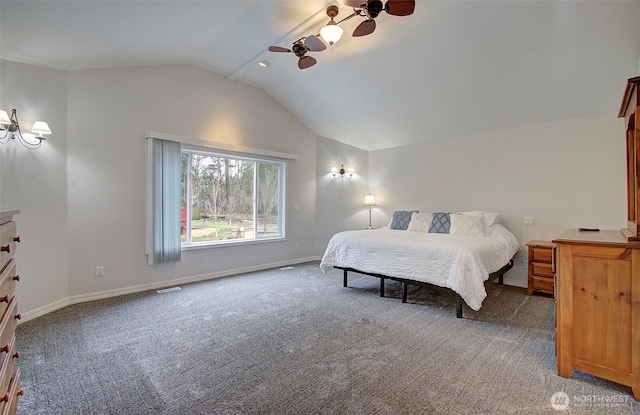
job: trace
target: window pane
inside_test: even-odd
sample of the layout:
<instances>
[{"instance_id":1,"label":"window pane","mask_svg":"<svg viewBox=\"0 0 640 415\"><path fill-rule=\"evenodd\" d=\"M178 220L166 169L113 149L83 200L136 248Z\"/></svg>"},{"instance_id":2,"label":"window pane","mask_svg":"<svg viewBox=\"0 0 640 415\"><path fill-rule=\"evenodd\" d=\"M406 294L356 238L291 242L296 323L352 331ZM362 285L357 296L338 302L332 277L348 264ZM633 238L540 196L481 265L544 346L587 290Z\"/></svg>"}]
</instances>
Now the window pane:
<instances>
[{"instance_id":1,"label":"window pane","mask_svg":"<svg viewBox=\"0 0 640 415\"><path fill-rule=\"evenodd\" d=\"M199 152L188 149L183 152L182 199L182 223L183 228L182 241L184 245L198 244L211 242L247 240L266 237L283 237L283 225L281 204L283 199L281 180L284 173L284 164L280 162L259 160L246 157L236 157L204 152Z\"/></svg>"},{"instance_id":2,"label":"window pane","mask_svg":"<svg viewBox=\"0 0 640 415\"><path fill-rule=\"evenodd\" d=\"M193 154L191 160L191 242L202 242L252 237L253 218L252 199L253 175L253 166L254 162L217 156ZM249 228L248 236L246 228Z\"/></svg>"},{"instance_id":3,"label":"window pane","mask_svg":"<svg viewBox=\"0 0 640 415\"><path fill-rule=\"evenodd\" d=\"M257 189L258 193L257 202L258 216L257 214L258 226L258 237L274 236L279 234L279 217L280 205L279 207L280 196L279 187L280 169L280 165L258 163L258 178Z\"/></svg>"}]
</instances>

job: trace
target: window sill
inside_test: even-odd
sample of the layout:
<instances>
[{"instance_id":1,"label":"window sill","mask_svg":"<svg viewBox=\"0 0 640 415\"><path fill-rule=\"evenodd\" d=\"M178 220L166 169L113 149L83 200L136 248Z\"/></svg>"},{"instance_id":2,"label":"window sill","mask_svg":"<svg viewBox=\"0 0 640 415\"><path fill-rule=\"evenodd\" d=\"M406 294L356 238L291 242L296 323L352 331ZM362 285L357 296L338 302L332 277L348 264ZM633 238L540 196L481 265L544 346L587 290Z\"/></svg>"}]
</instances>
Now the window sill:
<instances>
[{"instance_id":1,"label":"window sill","mask_svg":"<svg viewBox=\"0 0 640 415\"><path fill-rule=\"evenodd\" d=\"M258 244L276 242L283 242L287 240L286 237L269 237L271 238L249 239L246 240L242 239L233 239L210 242L194 243L187 245L181 245L181 251L188 251L206 249L222 247L228 247L232 246Z\"/></svg>"}]
</instances>

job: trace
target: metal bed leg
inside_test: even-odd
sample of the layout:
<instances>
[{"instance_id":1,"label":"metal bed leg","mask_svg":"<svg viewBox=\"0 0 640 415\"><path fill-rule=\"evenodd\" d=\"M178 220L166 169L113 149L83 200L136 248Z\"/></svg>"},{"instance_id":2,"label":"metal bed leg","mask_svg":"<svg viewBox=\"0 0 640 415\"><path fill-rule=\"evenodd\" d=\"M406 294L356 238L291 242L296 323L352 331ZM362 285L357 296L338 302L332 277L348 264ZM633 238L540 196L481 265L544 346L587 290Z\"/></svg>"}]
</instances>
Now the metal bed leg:
<instances>
[{"instance_id":1,"label":"metal bed leg","mask_svg":"<svg viewBox=\"0 0 640 415\"><path fill-rule=\"evenodd\" d=\"M463 301L459 294L456 294L456 316L457 318L461 318L463 317L462 312L462 303Z\"/></svg>"},{"instance_id":2,"label":"metal bed leg","mask_svg":"<svg viewBox=\"0 0 640 415\"><path fill-rule=\"evenodd\" d=\"M406 303L407 302L407 298L408 286L407 282L402 282L402 303Z\"/></svg>"},{"instance_id":3,"label":"metal bed leg","mask_svg":"<svg viewBox=\"0 0 640 415\"><path fill-rule=\"evenodd\" d=\"M343 287L347 287L347 278L348 280L347 275L348 272L345 268L343 271Z\"/></svg>"},{"instance_id":4,"label":"metal bed leg","mask_svg":"<svg viewBox=\"0 0 640 415\"><path fill-rule=\"evenodd\" d=\"M380 297L384 297L385 295L385 278L381 277L380 280Z\"/></svg>"}]
</instances>

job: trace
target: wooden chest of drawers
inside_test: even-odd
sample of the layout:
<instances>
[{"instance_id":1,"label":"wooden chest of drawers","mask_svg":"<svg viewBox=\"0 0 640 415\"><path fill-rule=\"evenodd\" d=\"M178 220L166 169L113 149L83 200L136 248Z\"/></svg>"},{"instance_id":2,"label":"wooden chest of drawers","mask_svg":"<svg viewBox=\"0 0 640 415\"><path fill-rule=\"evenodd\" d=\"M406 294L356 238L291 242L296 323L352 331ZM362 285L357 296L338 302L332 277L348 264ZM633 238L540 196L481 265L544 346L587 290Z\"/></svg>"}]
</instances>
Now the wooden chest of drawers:
<instances>
[{"instance_id":1,"label":"wooden chest of drawers","mask_svg":"<svg viewBox=\"0 0 640 415\"><path fill-rule=\"evenodd\" d=\"M558 264L556 308L557 314L557 373L563 377L569 377L576 370L632 387L635 400L640 400L640 243L628 243L621 231L580 232L576 230L569 230L554 241L558 245L557 260Z\"/></svg>"},{"instance_id":2,"label":"wooden chest of drawers","mask_svg":"<svg viewBox=\"0 0 640 415\"><path fill-rule=\"evenodd\" d=\"M535 292L546 293L544 294L554 295L554 287L555 267L554 254L555 244L549 241L534 241L528 242L528 295L532 295Z\"/></svg>"},{"instance_id":3,"label":"wooden chest of drawers","mask_svg":"<svg viewBox=\"0 0 640 415\"><path fill-rule=\"evenodd\" d=\"M20 396L24 393L20 386L20 372L15 363L19 355L16 346L15 330L20 317L17 298L15 292L16 285L20 278L16 271L16 262L14 255L20 238L17 234L16 224L12 217L20 212L16 210L0 210L0 415L9 415L15 414Z\"/></svg>"}]
</instances>

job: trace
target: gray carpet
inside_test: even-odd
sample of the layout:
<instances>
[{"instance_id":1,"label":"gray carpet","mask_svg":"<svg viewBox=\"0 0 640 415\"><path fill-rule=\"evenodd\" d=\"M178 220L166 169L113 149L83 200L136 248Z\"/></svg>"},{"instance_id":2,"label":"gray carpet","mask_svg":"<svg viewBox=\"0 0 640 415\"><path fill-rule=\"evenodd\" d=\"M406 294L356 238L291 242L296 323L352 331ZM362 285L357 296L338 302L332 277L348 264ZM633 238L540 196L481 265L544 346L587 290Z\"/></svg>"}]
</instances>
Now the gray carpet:
<instances>
[{"instance_id":1,"label":"gray carpet","mask_svg":"<svg viewBox=\"0 0 640 415\"><path fill-rule=\"evenodd\" d=\"M166 293L146 292L70 306L20 325L17 331L24 392L18 412L23 415L126 414L399 414L640 413L640 405L633 399L630 388L575 372L571 380L556 376L553 336L554 322L553 300L536 296L528 297L523 289L489 284L489 295L479 313L464 307L465 319L455 319L455 299L448 291L411 287L407 305L400 302L400 284L388 283L387 298L378 297L378 279L356 274L350 276L349 288L343 288L341 270L323 275L315 262L286 270L271 270L181 286L182 290ZM569 408L561 412L553 410L551 397L561 390L571 398Z\"/></svg>"}]
</instances>

